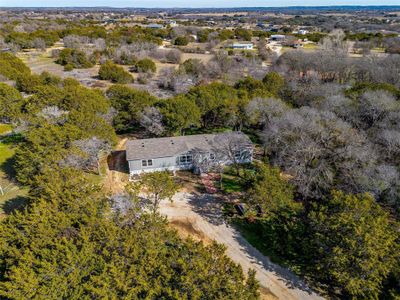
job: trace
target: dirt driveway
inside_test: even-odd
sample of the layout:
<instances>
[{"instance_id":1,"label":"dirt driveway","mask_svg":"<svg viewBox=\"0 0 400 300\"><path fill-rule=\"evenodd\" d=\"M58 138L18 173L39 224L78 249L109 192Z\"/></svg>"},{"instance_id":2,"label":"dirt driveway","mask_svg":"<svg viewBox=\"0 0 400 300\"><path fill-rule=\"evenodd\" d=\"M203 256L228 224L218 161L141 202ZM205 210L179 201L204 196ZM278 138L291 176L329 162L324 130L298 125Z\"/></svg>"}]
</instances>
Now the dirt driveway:
<instances>
[{"instance_id":1,"label":"dirt driveway","mask_svg":"<svg viewBox=\"0 0 400 300\"><path fill-rule=\"evenodd\" d=\"M202 240L206 243L214 240L219 243L224 244L227 248L227 255L233 260L241 265L246 273L249 268L257 270L256 277L260 282L265 299L283 299L287 300L296 299L324 299L314 293L296 276L288 270L273 263L266 257L253 247L241 236L237 230L225 222L221 214L221 204L215 196L207 194L188 193L180 192L175 195L172 203L166 201L161 203L160 212L167 216L172 226L176 227L180 233L185 230L187 235L192 235L195 239Z\"/></svg>"}]
</instances>

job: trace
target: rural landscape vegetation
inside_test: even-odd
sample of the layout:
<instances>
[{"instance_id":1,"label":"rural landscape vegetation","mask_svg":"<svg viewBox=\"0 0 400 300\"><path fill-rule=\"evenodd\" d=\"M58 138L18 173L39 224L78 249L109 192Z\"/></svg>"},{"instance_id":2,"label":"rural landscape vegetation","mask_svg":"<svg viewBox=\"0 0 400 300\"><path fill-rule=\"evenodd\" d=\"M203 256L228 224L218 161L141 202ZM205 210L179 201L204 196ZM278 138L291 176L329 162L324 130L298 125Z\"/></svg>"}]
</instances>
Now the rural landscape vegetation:
<instances>
[{"instance_id":1,"label":"rural landscape vegetation","mask_svg":"<svg viewBox=\"0 0 400 300\"><path fill-rule=\"evenodd\" d=\"M207 9L61 8L0 8L0 299L400 299L400 7L382 7L324 7ZM226 147L219 154L232 159L229 165L215 164L201 167L208 172L157 171L130 178L125 147L130 140L212 134L223 137L227 145L240 142L235 132L242 132L252 143L252 163L238 164L233 149Z\"/></svg>"}]
</instances>

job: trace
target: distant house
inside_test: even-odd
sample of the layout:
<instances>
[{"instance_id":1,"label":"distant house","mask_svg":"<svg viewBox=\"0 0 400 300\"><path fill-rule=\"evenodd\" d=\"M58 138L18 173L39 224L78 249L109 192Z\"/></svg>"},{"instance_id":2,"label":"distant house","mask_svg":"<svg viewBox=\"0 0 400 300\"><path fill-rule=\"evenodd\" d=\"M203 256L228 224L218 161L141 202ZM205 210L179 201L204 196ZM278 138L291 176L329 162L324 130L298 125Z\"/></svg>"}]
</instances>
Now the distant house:
<instances>
[{"instance_id":1,"label":"distant house","mask_svg":"<svg viewBox=\"0 0 400 300\"><path fill-rule=\"evenodd\" d=\"M234 163L250 163L252 159L253 148L250 139L244 134L240 132L229 132L231 133L213 134L207 134L183 136L132 140L128 141L126 147L126 157L129 167L130 178L141 173L168 170L174 172L178 170L192 170L198 173L207 172L206 164L210 166L214 164L227 165Z\"/></svg>"},{"instance_id":2,"label":"distant house","mask_svg":"<svg viewBox=\"0 0 400 300\"><path fill-rule=\"evenodd\" d=\"M231 48L235 49L252 50L254 48L254 44L252 43L233 43L231 46Z\"/></svg>"},{"instance_id":3,"label":"distant house","mask_svg":"<svg viewBox=\"0 0 400 300\"><path fill-rule=\"evenodd\" d=\"M291 42L290 43L289 41L288 46L295 48L300 48L304 47L304 43L300 40L296 40Z\"/></svg>"},{"instance_id":4,"label":"distant house","mask_svg":"<svg viewBox=\"0 0 400 300\"><path fill-rule=\"evenodd\" d=\"M270 38L271 41L284 41L286 38L286 36L284 35L271 35Z\"/></svg>"},{"instance_id":5,"label":"distant house","mask_svg":"<svg viewBox=\"0 0 400 300\"><path fill-rule=\"evenodd\" d=\"M163 25L159 24L151 24L147 25L147 28L156 29L163 29L164 27Z\"/></svg>"},{"instance_id":6,"label":"distant house","mask_svg":"<svg viewBox=\"0 0 400 300\"><path fill-rule=\"evenodd\" d=\"M176 27L177 26L177 22L175 20L171 20L168 22L171 27Z\"/></svg>"}]
</instances>

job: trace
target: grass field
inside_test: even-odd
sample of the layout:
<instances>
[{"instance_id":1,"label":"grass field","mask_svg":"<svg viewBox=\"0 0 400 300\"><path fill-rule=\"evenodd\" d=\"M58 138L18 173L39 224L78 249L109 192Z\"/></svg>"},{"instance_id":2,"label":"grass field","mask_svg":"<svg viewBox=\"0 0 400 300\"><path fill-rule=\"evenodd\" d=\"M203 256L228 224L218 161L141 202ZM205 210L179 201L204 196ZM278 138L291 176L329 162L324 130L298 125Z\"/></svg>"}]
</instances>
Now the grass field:
<instances>
[{"instance_id":1,"label":"grass field","mask_svg":"<svg viewBox=\"0 0 400 300\"><path fill-rule=\"evenodd\" d=\"M13 178L12 160L15 152L15 145L11 143L5 143L1 141L1 134L10 131L12 127L6 127L9 125L0 124L0 145L0 186L2 189L3 195L0 190L0 218L4 217L8 213L21 206L25 201L25 197L27 193L27 188L22 188L17 184Z\"/></svg>"},{"instance_id":2,"label":"grass field","mask_svg":"<svg viewBox=\"0 0 400 300\"><path fill-rule=\"evenodd\" d=\"M311 43L306 43L305 45L304 43L303 49L308 50L315 50L319 49L319 46L317 44Z\"/></svg>"},{"instance_id":3,"label":"grass field","mask_svg":"<svg viewBox=\"0 0 400 300\"><path fill-rule=\"evenodd\" d=\"M11 131L12 130L12 126L7 124L0 124L0 135L2 135Z\"/></svg>"}]
</instances>

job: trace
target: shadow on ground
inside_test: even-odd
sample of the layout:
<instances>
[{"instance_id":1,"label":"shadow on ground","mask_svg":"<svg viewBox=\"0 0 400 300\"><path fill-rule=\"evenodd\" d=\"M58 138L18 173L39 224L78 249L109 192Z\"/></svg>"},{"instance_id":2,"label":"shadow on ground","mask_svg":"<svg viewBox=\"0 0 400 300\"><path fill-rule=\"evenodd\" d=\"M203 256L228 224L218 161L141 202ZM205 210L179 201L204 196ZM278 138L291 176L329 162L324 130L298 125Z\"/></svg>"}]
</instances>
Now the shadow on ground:
<instances>
[{"instance_id":1,"label":"shadow on ground","mask_svg":"<svg viewBox=\"0 0 400 300\"><path fill-rule=\"evenodd\" d=\"M126 151L124 150L115 150L117 151L112 151L112 153L108 156L107 161L108 166L109 170L114 171L116 171L129 174L129 171L128 164L126 160Z\"/></svg>"},{"instance_id":2,"label":"shadow on ground","mask_svg":"<svg viewBox=\"0 0 400 300\"><path fill-rule=\"evenodd\" d=\"M225 223L222 213L222 200L217 196L210 194L206 194L192 193L188 198L188 202L192 207L194 212L200 215L213 225L220 225Z\"/></svg>"},{"instance_id":3,"label":"shadow on ground","mask_svg":"<svg viewBox=\"0 0 400 300\"><path fill-rule=\"evenodd\" d=\"M17 196L17 197L7 200L3 203L2 203L0 207L4 212L6 214L11 214L13 211L22 209L25 205L27 202L27 198L22 196Z\"/></svg>"}]
</instances>

